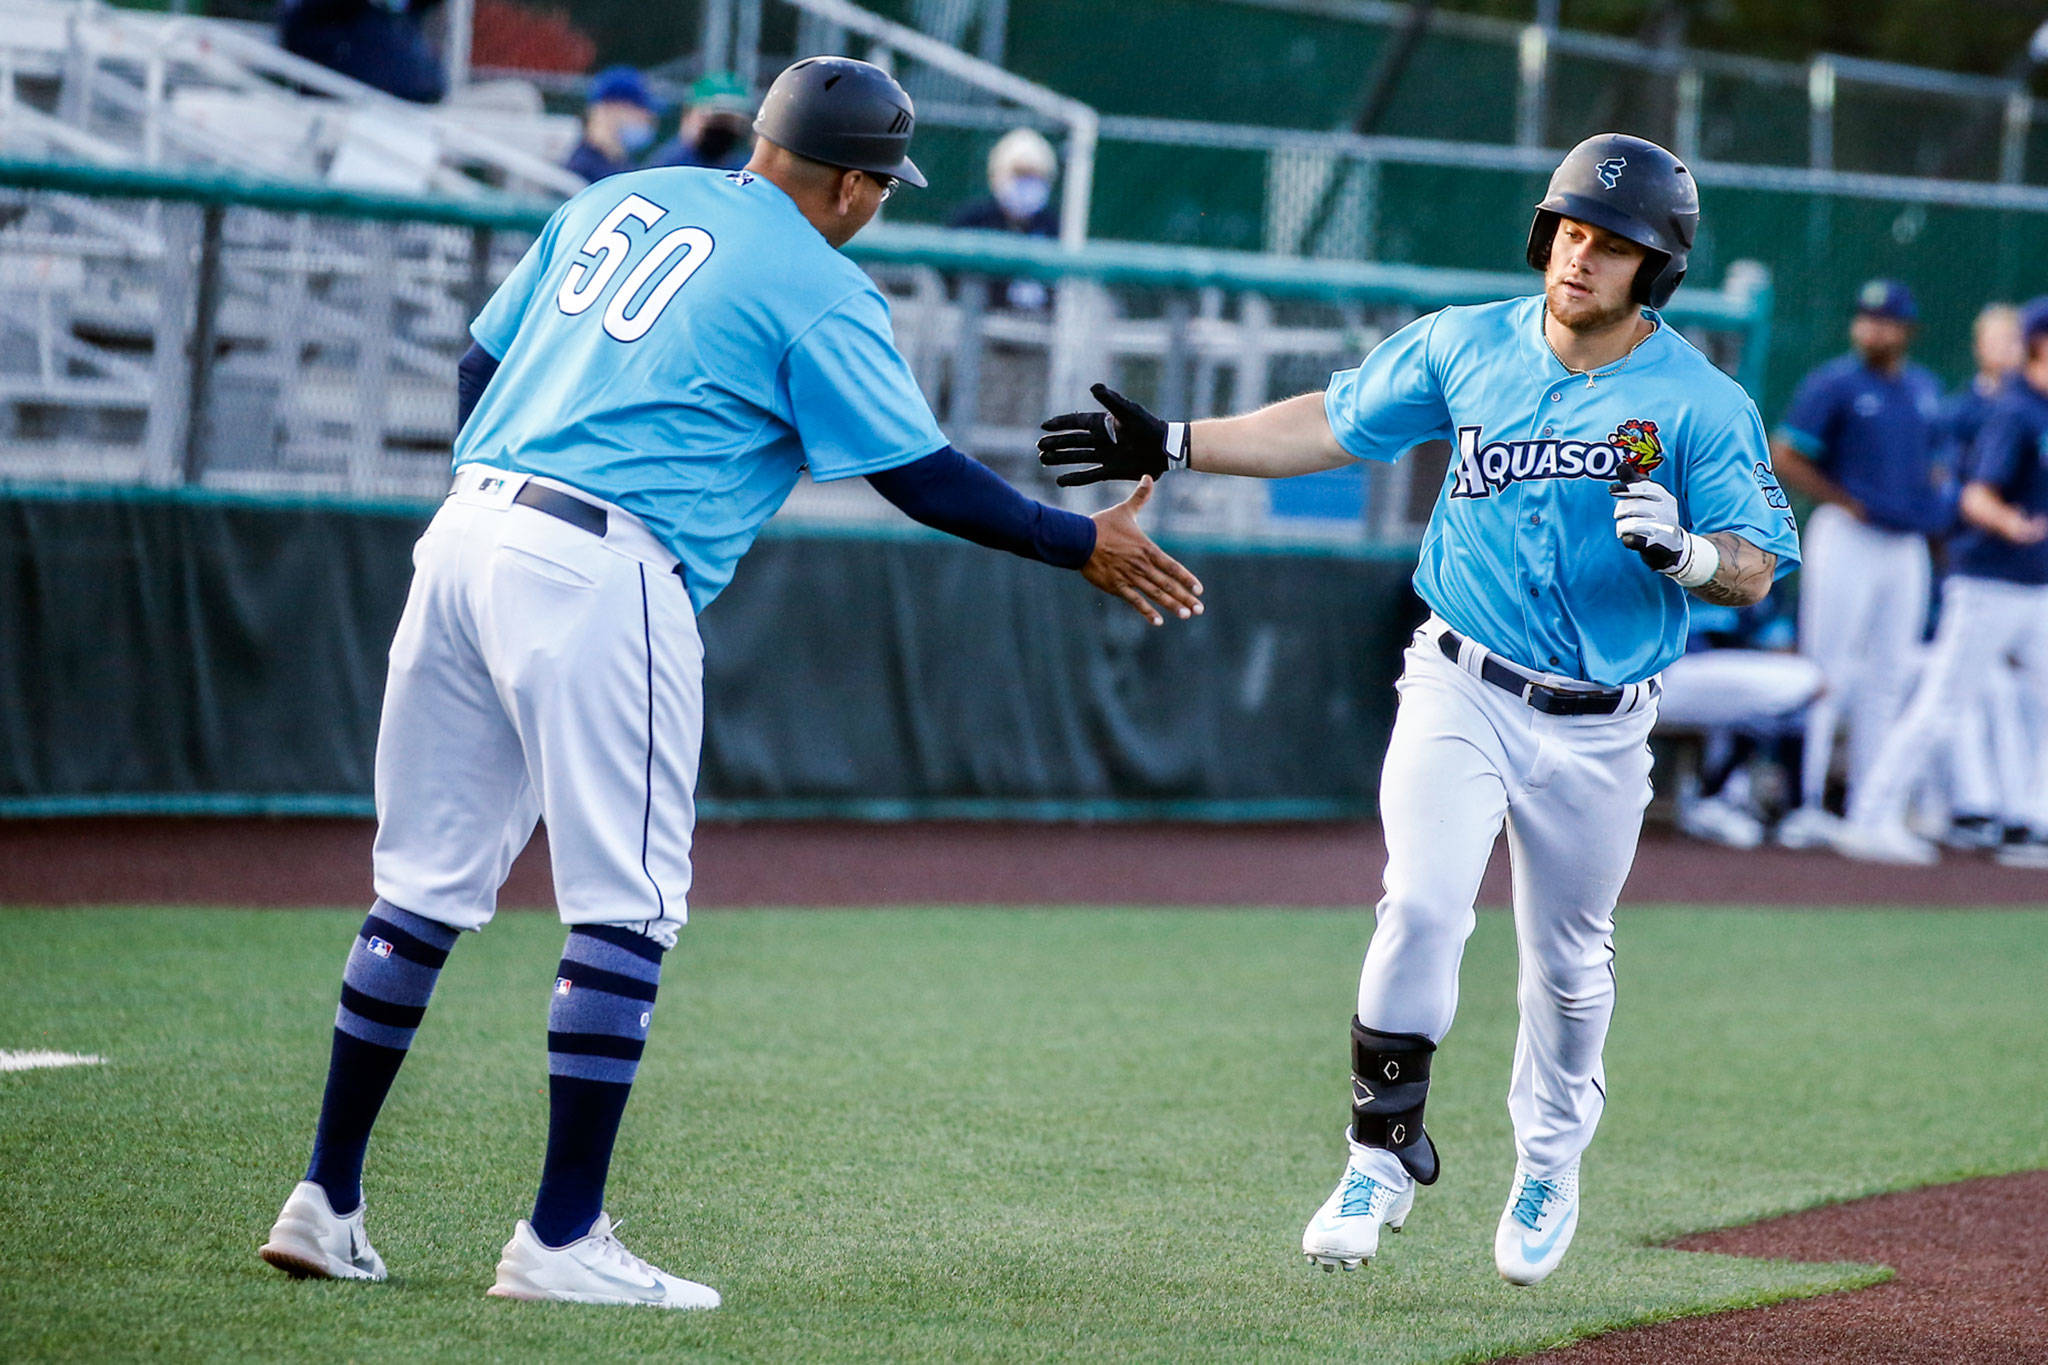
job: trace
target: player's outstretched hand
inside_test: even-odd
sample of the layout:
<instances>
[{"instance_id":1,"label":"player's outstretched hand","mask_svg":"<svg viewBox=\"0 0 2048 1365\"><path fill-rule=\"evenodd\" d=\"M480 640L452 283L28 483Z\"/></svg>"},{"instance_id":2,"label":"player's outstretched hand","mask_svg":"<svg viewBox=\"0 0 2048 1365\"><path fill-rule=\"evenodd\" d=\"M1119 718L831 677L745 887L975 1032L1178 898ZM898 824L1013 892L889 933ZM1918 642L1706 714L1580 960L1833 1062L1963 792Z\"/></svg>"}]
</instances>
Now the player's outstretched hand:
<instances>
[{"instance_id":1,"label":"player's outstretched hand","mask_svg":"<svg viewBox=\"0 0 2048 1365\"><path fill-rule=\"evenodd\" d=\"M1156 626L1165 624L1161 608L1173 611L1182 620L1202 613L1202 586L1192 573L1158 547L1137 525L1136 513L1152 496L1154 480L1146 475L1127 500L1092 516L1096 529L1096 549L1080 570L1086 580L1104 593L1121 598Z\"/></svg>"},{"instance_id":2,"label":"player's outstretched hand","mask_svg":"<svg viewBox=\"0 0 2048 1365\"><path fill-rule=\"evenodd\" d=\"M1107 480L1134 480L1149 476L1156 479L1169 468L1168 423L1106 385L1096 383L1089 391L1105 411L1065 413L1043 421L1041 429L1049 433L1038 441L1041 464L1048 467L1075 465L1092 466L1060 474L1055 481L1061 487L1081 486Z\"/></svg>"}]
</instances>

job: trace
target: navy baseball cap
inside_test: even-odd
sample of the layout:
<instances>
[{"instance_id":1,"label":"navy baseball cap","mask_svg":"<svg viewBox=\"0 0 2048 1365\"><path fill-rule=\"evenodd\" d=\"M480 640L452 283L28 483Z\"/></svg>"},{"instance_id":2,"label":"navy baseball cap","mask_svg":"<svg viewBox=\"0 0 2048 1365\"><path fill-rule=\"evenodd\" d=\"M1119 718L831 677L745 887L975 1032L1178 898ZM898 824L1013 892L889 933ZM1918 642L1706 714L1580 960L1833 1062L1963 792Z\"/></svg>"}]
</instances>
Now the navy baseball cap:
<instances>
[{"instance_id":1,"label":"navy baseball cap","mask_svg":"<svg viewBox=\"0 0 2048 1365\"><path fill-rule=\"evenodd\" d=\"M1889 279L1874 279L1860 287L1856 297L1857 312L1910 324L1917 322L1918 316L1916 304L1911 292L1903 282Z\"/></svg>"},{"instance_id":2,"label":"navy baseball cap","mask_svg":"<svg viewBox=\"0 0 2048 1365\"><path fill-rule=\"evenodd\" d=\"M2048 294L2031 299L2019 309L2019 319L2023 343L2029 344L2038 336L2048 335Z\"/></svg>"},{"instance_id":3,"label":"navy baseball cap","mask_svg":"<svg viewBox=\"0 0 2048 1365\"><path fill-rule=\"evenodd\" d=\"M617 101L633 104L649 112L657 111L657 102L641 73L631 66L617 65L602 70L591 79L586 96L588 102Z\"/></svg>"}]
</instances>

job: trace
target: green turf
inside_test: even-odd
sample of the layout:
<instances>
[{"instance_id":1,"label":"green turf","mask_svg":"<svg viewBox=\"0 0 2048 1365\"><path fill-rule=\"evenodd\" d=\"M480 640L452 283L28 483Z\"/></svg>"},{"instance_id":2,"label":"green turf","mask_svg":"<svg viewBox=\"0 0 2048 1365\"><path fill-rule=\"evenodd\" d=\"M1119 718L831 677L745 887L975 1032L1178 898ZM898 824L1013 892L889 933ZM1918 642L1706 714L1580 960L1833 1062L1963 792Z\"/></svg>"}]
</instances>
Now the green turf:
<instances>
[{"instance_id":1,"label":"green turf","mask_svg":"<svg viewBox=\"0 0 2048 1365\"><path fill-rule=\"evenodd\" d=\"M1615 1325L1869 1282L1873 1269L1769 1264L1654 1249L1671 1235L1893 1187L2047 1165L2048 913L1786 913L1664 910L1625 914L1607 1120L1585 1167L1586 1215L1570 1258L1547 1285L1517 1291L1493 1275L1490 1236L1512 1163L1503 1100L1513 1029L1511 928L1504 915L1484 915L1467 958L1461 1019L1439 1058L1430 1114L1448 1173L1367 1273L1331 1276L1302 1264L1300 1227L1340 1172L1347 1020L1368 920L1357 912L808 912L705 915L687 931L670 969L609 1197L635 1250L724 1290L727 1308L709 1315L507 1304L482 1297L499 1245L527 1206L544 1131L543 1024L560 929L545 917L515 914L458 947L370 1157L371 1230L395 1275L385 1287L287 1282L252 1254L301 1165L324 1065L337 973L358 914L146 911L0 913L0 1045L106 1053L108 1067L0 1075L0 1359L175 1357L366 1360L678 1355L766 1361L859 1359L1474 1360Z\"/></svg>"}]
</instances>

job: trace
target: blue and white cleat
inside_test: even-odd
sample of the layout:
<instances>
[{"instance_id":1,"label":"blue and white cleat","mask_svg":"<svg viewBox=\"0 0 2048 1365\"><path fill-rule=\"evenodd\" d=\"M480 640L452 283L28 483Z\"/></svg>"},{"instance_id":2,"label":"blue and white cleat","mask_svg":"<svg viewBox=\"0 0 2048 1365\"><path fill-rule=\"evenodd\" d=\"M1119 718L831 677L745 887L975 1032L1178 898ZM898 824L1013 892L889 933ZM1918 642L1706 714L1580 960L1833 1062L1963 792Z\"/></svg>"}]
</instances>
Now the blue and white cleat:
<instances>
[{"instance_id":1,"label":"blue and white cleat","mask_svg":"<svg viewBox=\"0 0 2048 1365\"><path fill-rule=\"evenodd\" d=\"M1554 1176L1539 1178L1518 1164L1509 1199L1498 1226L1495 1247L1496 1266L1500 1275L1510 1283L1527 1287L1543 1281L1555 1268L1572 1242L1579 1216L1579 1166L1577 1162Z\"/></svg>"},{"instance_id":2,"label":"blue and white cleat","mask_svg":"<svg viewBox=\"0 0 2048 1365\"><path fill-rule=\"evenodd\" d=\"M1413 1180L1392 1184L1361 1171L1355 1158L1349 1162L1336 1189L1314 1215L1303 1234L1302 1250L1311 1264L1321 1264L1326 1271L1357 1269L1376 1255L1382 1228L1398 1234L1414 1204L1415 1186Z\"/></svg>"}]
</instances>

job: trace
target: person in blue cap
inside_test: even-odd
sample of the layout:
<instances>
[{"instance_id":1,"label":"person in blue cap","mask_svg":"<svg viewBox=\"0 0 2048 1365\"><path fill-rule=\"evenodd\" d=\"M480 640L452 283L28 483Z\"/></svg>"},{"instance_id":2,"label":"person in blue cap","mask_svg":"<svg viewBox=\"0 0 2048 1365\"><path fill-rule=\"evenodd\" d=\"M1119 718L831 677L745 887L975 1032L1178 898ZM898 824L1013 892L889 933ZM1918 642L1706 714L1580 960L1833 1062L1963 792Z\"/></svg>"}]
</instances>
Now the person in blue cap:
<instances>
[{"instance_id":1,"label":"person in blue cap","mask_svg":"<svg viewBox=\"0 0 2048 1365\"><path fill-rule=\"evenodd\" d=\"M1958 505L1964 529L1953 542L1944 611L1928 662L1903 717L1890 729L1868 778L1855 795L1848 826L1837 842L1844 854L1873 861L1931 864L1937 856L1934 846L1906 831L1903 818L1912 790L1931 757L1947 749L1959 724L1981 704L1987 682L2008 659L2016 660L2023 685L2038 706L2048 707L2048 454L2048 295L2031 300L2020 312L2025 361L2000 387L1960 471L1962 487ZM2004 814L2011 831L1998 860L2020 866L2048 867L2048 767L2037 751L2029 756L2024 800Z\"/></svg>"},{"instance_id":2,"label":"person in blue cap","mask_svg":"<svg viewBox=\"0 0 2048 1365\"><path fill-rule=\"evenodd\" d=\"M642 74L630 66L610 66L593 77L587 92L582 137L565 162L567 168L592 183L631 169L653 141L658 105Z\"/></svg>"},{"instance_id":3,"label":"person in blue cap","mask_svg":"<svg viewBox=\"0 0 2048 1365\"><path fill-rule=\"evenodd\" d=\"M1941 386L1933 374L1907 357L1919 315L1911 291L1900 281L1879 279L1860 288L1849 330L1852 350L1819 366L1802 381L1772 443L1773 462L1786 488L1815 504L1802 533L1806 558L1800 584L1799 631L1802 652L1822 668L1828 688L1810 710L1802 757L1801 802L1778 827L1778 841L1790 847L1823 847L1840 832L1841 823L1823 804L1839 724L1848 721L1848 776L1851 788L1868 772L1887 728L1903 707L1928 609L1931 573L1928 538L1945 527Z\"/></svg>"}]
</instances>

